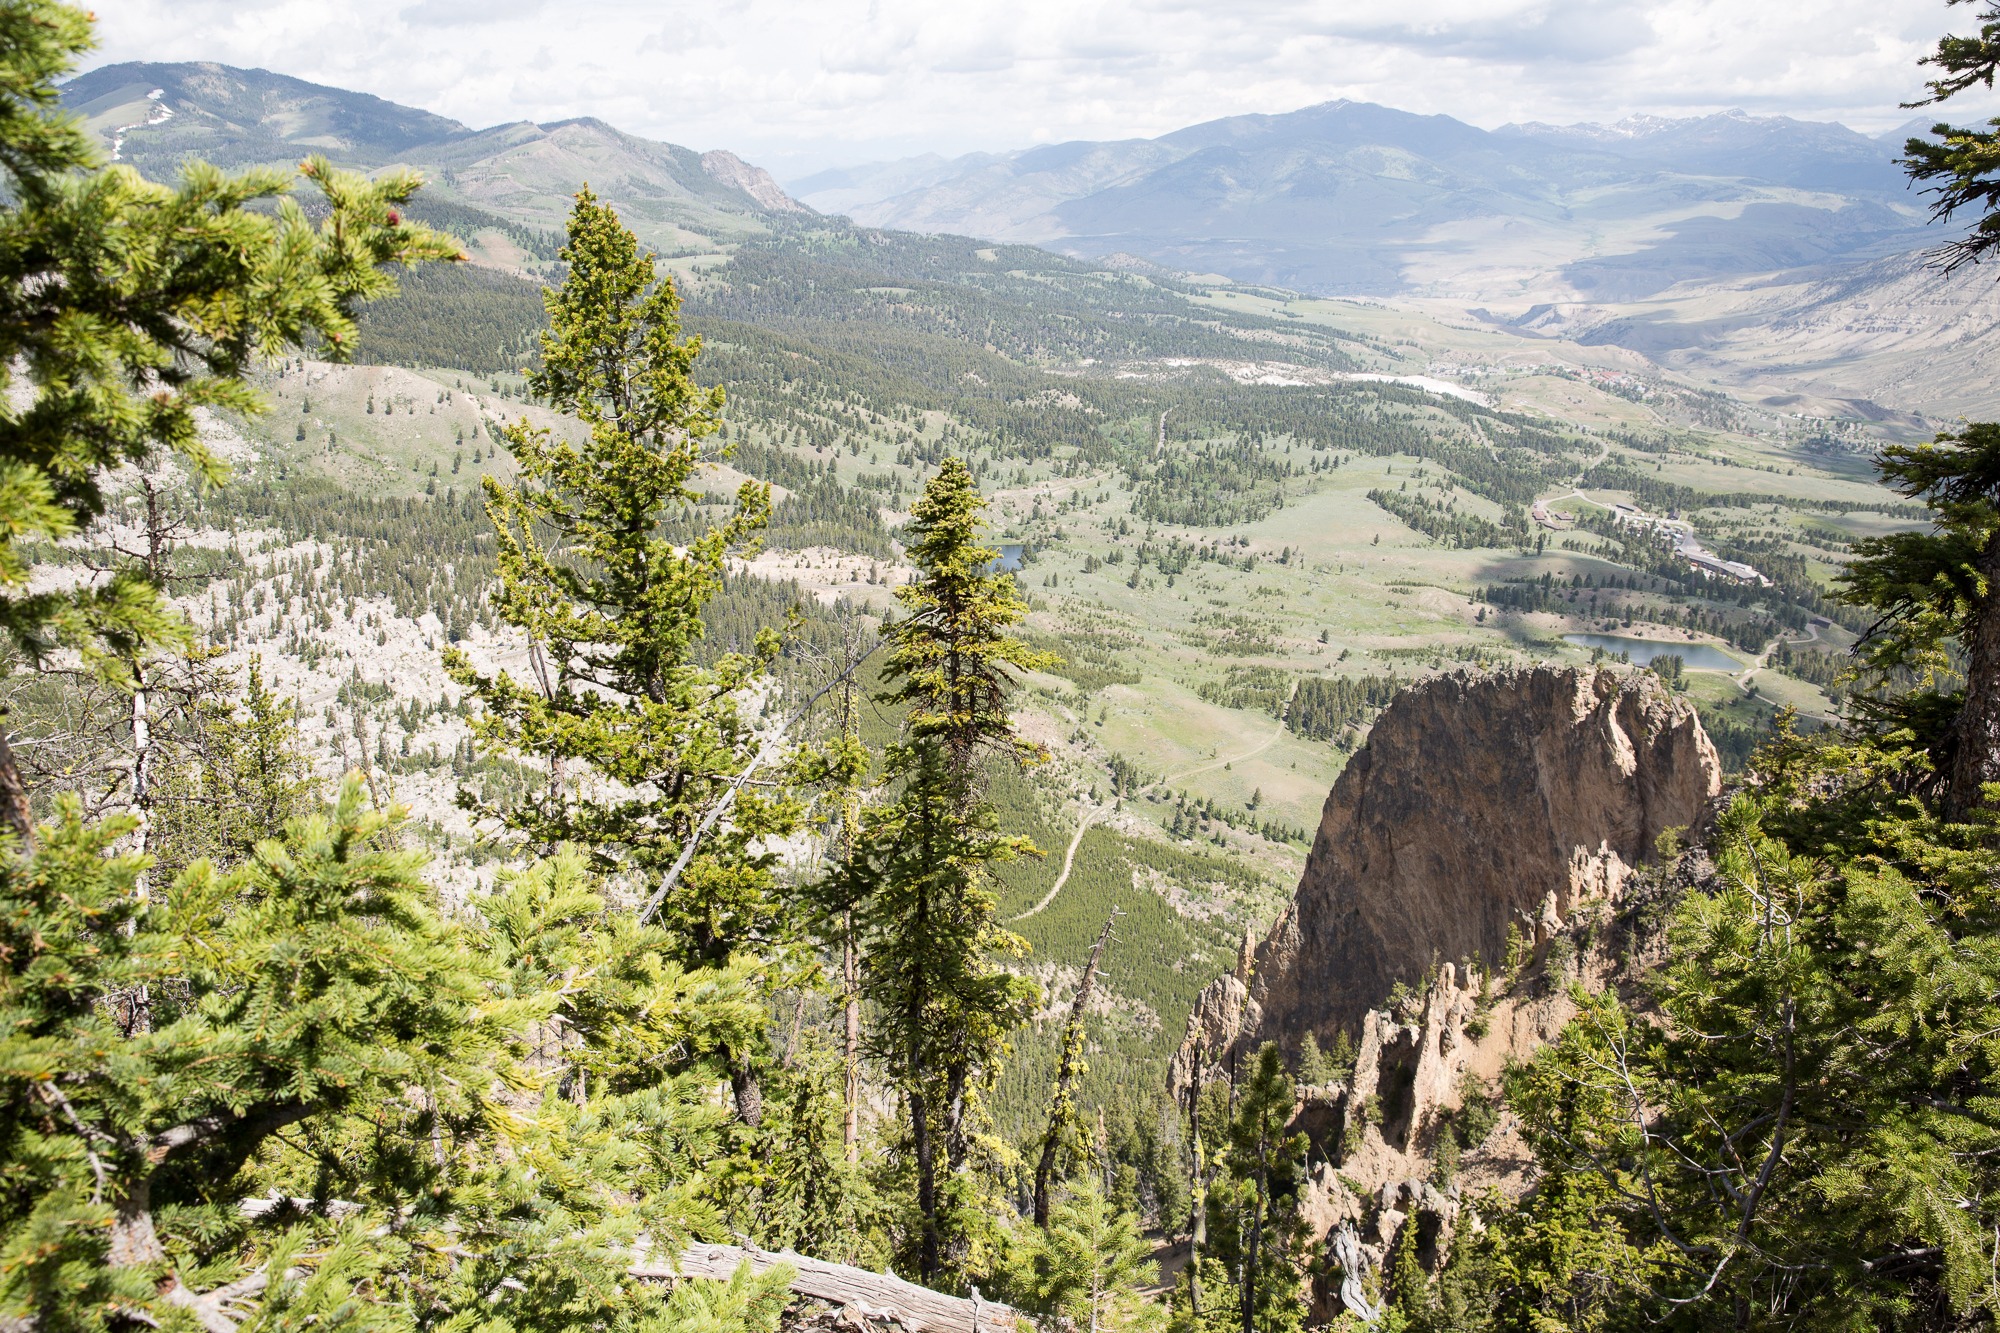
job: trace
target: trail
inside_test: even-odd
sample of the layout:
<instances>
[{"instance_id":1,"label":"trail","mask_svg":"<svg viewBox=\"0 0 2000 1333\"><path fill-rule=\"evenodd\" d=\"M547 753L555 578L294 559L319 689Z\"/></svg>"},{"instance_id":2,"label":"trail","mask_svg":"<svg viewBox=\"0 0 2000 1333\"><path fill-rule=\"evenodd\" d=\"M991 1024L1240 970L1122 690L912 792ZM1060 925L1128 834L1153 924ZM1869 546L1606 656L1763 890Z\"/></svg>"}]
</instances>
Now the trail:
<instances>
[{"instance_id":1,"label":"trail","mask_svg":"<svg viewBox=\"0 0 2000 1333\"><path fill-rule=\"evenodd\" d=\"M1076 853L1086 832L1103 815L1115 809L1115 804L1087 806L1066 851L1061 872L1044 897L1028 910L1012 918L1009 922L1019 922L1039 914L1053 902L1070 877ZM1253 748L1239 755L1217 759L1173 774L1165 775L1134 792L1136 798L1155 788L1230 764L1248 759L1260 754L1284 734L1285 727L1282 721L1276 731Z\"/></svg>"},{"instance_id":2,"label":"trail","mask_svg":"<svg viewBox=\"0 0 2000 1333\"><path fill-rule=\"evenodd\" d=\"M1165 442L1166 418L1174 409L1172 405L1160 413L1155 455L1160 457L1164 452Z\"/></svg>"},{"instance_id":3,"label":"trail","mask_svg":"<svg viewBox=\"0 0 2000 1333\"><path fill-rule=\"evenodd\" d=\"M1804 644L1817 642L1819 637L1818 627L1809 624L1807 637L1799 639L1774 638L1758 655L1752 664L1741 674L1732 678L1738 689L1746 695L1750 693L1752 678L1767 665L1768 659L1780 644Z\"/></svg>"}]
</instances>

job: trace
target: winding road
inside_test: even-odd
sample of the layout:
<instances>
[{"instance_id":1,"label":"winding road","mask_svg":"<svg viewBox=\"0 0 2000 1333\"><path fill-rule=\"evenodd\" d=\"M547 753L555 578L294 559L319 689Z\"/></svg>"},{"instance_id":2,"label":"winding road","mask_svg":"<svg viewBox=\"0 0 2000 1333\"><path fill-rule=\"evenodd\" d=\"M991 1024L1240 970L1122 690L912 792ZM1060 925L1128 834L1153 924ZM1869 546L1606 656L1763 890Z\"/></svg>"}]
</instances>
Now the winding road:
<instances>
[{"instance_id":1,"label":"winding road","mask_svg":"<svg viewBox=\"0 0 2000 1333\"><path fill-rule=\"evenodd\" d=\"M1044 897L1031 908L1012 918L1009 922L1019 922L1039 914L1053 902L1070 877L1075 856L1083 836L1100 817L1116 808L1116 804L1087 806L1066 851L1061 872ZM1134 792L1135 798L1163 785L1180 781L1192 776L1254 757L1260 754L1284 734L1285 728L1282 722L1275 732L1253 748L1239 755L1221 758L1173 774L1165 775Z\"/></svg>"},{"instance_id":2,"label":"winding road","mask_svg":"<svg viewBox=\"0 0 2000 1333\"><path fill-rule=\"evenodd\" d=\"M1807 637L1799 639L1774 638L1758 655L1752 664L1739 675L1732 678L1737 687L1746 695L1750 693L1752 678L1766 667L1769 658L1780 644L1804 644L1817 642L1819 638L1819 628L1809 624Z\"/></svg>"}]
</instances>

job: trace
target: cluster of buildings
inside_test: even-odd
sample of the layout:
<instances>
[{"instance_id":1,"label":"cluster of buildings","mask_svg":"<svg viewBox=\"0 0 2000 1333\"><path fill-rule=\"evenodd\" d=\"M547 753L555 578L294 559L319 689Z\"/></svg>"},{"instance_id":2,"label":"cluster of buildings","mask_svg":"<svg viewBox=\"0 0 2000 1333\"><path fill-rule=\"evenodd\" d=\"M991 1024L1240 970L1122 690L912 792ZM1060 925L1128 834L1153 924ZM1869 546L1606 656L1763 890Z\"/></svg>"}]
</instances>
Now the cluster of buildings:
<instances>
[{"instance_id":1,"label":"cluster of buildings","mask_svg":"<svg viewBox=\"0 0 2000 1333\"><path fill-rule=\"evenodd\" d=\"M1618 502L1612 506L1613 517L1621 524L1630 523L1665 533L1672 541L1676 554L1688 561L1693 568L1708 575L1759 586L1769 586L1771 581L1752 566L1742 562L1724 560L1705 549L1685 525L1675 520L1655 518L1628 503Z\"/></svg>"}]
</instances>

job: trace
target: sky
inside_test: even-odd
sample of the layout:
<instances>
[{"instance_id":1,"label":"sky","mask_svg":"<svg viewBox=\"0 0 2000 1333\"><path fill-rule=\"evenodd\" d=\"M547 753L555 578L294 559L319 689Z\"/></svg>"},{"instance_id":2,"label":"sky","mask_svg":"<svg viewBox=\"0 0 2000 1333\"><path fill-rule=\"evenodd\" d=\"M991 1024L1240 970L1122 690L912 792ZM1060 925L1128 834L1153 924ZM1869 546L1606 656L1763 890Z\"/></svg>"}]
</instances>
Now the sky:
<instances>
[{"instance_id":1,"label":"sky","mask_svg":"<svg viewBox=\"0 0 2000 1333\"><path fill-rule=\"evenodd\" d=\"M96 0L101 48L90 62L207 60L272 70L428 109L474 126L594 115L630 132L706 150L725 147L791 181L825 167L920 154L1001 151L1061 140L1147 137L1224 115L1283 112L1344 96L1493 127L1511 121L1614 121L1633 114L1687 116L1729 109L1842 122L1872 135L1897 127L1919 113L1898 108L1923 92L1919 60L1947 30L1971 28L1969 8L1917 0L706 0ZM2000 107L1992 97L1953 104L1953 119L1993 115Z\"/></svg>"}]
</instances>

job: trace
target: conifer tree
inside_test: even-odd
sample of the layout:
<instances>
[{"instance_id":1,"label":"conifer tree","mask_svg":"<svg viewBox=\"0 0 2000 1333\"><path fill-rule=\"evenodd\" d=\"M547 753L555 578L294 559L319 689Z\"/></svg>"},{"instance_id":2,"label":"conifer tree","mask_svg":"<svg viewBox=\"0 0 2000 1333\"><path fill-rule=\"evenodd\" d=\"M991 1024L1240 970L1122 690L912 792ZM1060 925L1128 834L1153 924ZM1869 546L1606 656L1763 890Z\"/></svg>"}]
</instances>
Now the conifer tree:
<instances>
[{"instance_id":1,"label":"conifer tree","mask_svg":"<svg viewBox=\"0 0 2000 1333\"><path fill-rule=\"evenodd\" d=\"M756 652L697 662L703 607L721 588L727 559L750 549L770 510L768 487L745 482L728 519L682 545L668 540L660 525L699 499L690 486L718 424L723 390L698 386L692 374L700 339L681 336L678 294L613 211L584 189L569 218L565 283L545 296L550 318L541 365L527 376L534 397L579 422L588 434L580 444L520 419L502 433L520 471L515 484L484 476L488 514L498 534L498 615L529 640L530 677L482 673L460 649L446 650L446 670L481 701L474 731L484 742L545 761L549 780L541 796L507 808L484 808L466 792L460 803L499 820L540 849L572 844L587 853L593 870L641 899L666 928L677 958L700 966L725 967L740 951L761 949L778 924L769 857L750 850L756 840L787 832L798 813L789 799L765 797L736 783L759 744L737 702L777 651L775 633L762 635ZM762 1116L753 1038L747 1037L731 1068L740 1117L754 1127ZM728 820L709 818L731 801Z\"/></svg>"},{"instance_id":2,"label":"conifer tree","mask_svg":"<svg viewBox=\"0 0 2000 1333\"><path fill-rule=\"evenodd\" d=\"M1084 1050L1086 1037L1084 1020L1104 950L1109 942L1117 915L1115 907L1090 953L1065 1026L1055 1085L1052 1091L1047 1121L1034 1178L1033 1219L1038 1228L1049 1226L1051 1193L1066 1154L1074 1156L1076 1131L1079 1122L1073 1085L1089 1071Z\"/></svg>"},{"instance_id":3,"label":"conifer tree","mask_svg":"<svg viewBox=\"0 0 2000 1333\"><path fill-rule=\"evenodd\" d=\"M1175 1297L1174 1327L1187 1333L1296 1333L1305 1315L1300 1295L1304 1276L1299 1196L1305 1180L1306 1138L1289 1132L1296 1092L1275 1043L1258 1050L1249 1078L1238 1086L1232 1111L1226 1083L1210 1082L1199 1095L1199 1132L1216 1158L1213 1178L1196 1185L1205 1213L1198 1221L1195 1265Z\"/></svg>"},{"instance_id":4,"label":"conifer tree","mask_svg":"<svg viewBox=\"0 0 2000 1333\"><path fill-rule=\"evenodd\" d=\"M504 1037L507 1007L481 1008L488 971L429 911L412 855L378 848L388 817L370 810L352 782L331 816L297 823L291 839L227 874L198 862L151 905L136 887L144 859L109 853L130 819L85 825L69 797L37 854L0 863L0 1032L0 1154L15 1182L0 1207L0 1314L40 1313L44 1327L102 1327L115 1310L233 1318L231 1304L284 1285L270 1265L304 1261L284 1227L246 1228L238 1222L251 1171L281 1132L401 1101L413 1086L451 1089L458 1113L489 1116L490 1061ZM334 1251L308 1263L322 1272L317 1299L339 1305L356 1283L376 1276L378 1258L339 1240L337 1226L324 1233ZM130 1031L103 997L141 985L154 992L153 1023Z\"/></svg>"},{"instance_id":5,"label":"conifer tree","mask_svg":"<svg viewBox=\"0 0 2000 1333\"><path fill-rule=\"evenodd\" d=\"M1427 1278L1420 1264L1417 1243L1418 1219L1414 1214L1406 1218L1398 1230L1386 1268L1384 1284L1389 1305L1404 1321L1415 1319L1427 1310L1430 1302Z\"/></svg>"},{"instance_id":6,"label":"conifer tree","mask_svg":"<svg viewBox=\"0 0 2000 1333\"><path fill-rule=\"evenodd\" d=\"M241 704L210 697L195 700L192 725L168 744L172 762L162 765L154 800L158 813L149 847L157 867L168 878L203 857L231 865L246 857L257 844L315 807L315 785L297 732L294 703L277 696L264 681L261 656L251 655ZM224 674L214 687L232 678Z\"/></svg>"},{"instance_id":7,"label":"conifer tree","mask_svg":"<svg viewBox=\"0 0 2000 1333\"><path fill-rule=\"evenodd\" d=\"M1986 802L1984 784L2000 781L2000 540L2000 423L1972 422L1925 445L1892 445L1884 449L1879 471L1890 487L1927 503L1935 515L1932 531L1895 533L1856 544L1856 559L1845 576L1848 600L1880 613L1863 642L1869 665L1883 671L1914 669L1926 686L1901 700L1861 700L1861 707L1888 730L1907 727L1934 756L1944 814L1961 823ZM1936 124L1932 140L1911 138L1903 164L1914 182L1933 182L1933 218L1945 220L1968 208L1980 215L1968 235L1939 252L1943 268L1980 260L2000 239L2000 120L1981 130ZM1991 88L2000 63L2000 3L1977 0L1977 35L1946 35L1925 62L1941 71L1918 106L1939 104L1976 87ZM1946 644L1959 649L1964 671L1963 690L1944 689L1937 680L1947 674Z\"/></svg>"},{"instance_id":8,"label":"conifer tree","mask_svg":"<svg viewBox=\"0 0 2000 1333\"><path fill-rule=\"evenodd\" d=\"M1239 1309L1242 1333L1276 1333L1297 1328L1301 1320L1299 1293L1303 1275L1299 1254L1297 1195L1303 1184L1306 1146L1305 1135L1288 1132L1294 1108L1294 1088L1275 1043L1260 1047L1250 1079L1243 1089L1229 1138L1229 1171L1238 1185L1242 1208L1234 1220L1240 1268Z\"/></svg>"},{"instance_id":9,"label":"conifer tree","mask_svg":"<svg viewBox=\"0 0 2000 1333\"><path fill-rule=\"evenodd\" d=\"M1926 501L1936 518L1930 528L1889 534L1857 543L1855 559L1842 576L1848 600L1880 613L1861 645L1867 661L1880 674L1913 671L1926 686L1886 701L1858 696L1857 707L1889 729L1906 728L1935 755L1944 814L1961 823L1984 801L1983 785L2000 780L2000 423L1973 423L1928 443L1886 446L1877 465L1885 481L1904 495ZM1964 667L1963 687L1950 689L1947 646L1958 648Z\"/></svg>"},{"instance_id":10,"label":"conifer tree","mask_svg":"<svg viewBox=\"0 0 2000 1333\"><path fill-rule=\"evenodd\" d=\"M914 507L905 545L920 577L896 591L910 614L887 630L891 646L882 701L908 708L905 737L886 757L896 799L867 811L853 854L835 868L829 897L852 904L863 945L863 987L876 1015L870 1046L901 1096L908 1119L919 1216L913 1259L920 1280L937 1284L961 1258L972 1182L966 1174L979 1089L994 1078L1009 1034L1034 1003L1036 987L998 964L1026 946L998 923L991 883L992 865L1035 850L1025 838L1002 834L980 780L980 765L990 757L1028 763L1041 757L1039 748L1015 735L1005 706L1014 671L1045 661L1009 630L1026 612L1010 576L995 571L997 552L979 541L981 501L965 464L953 457L943 463Z\"/></svg>"},{"instance_id":11,"label":"conifer tree","mask_svg":"<svg viewBox=\"0 0 2000 1333\"><path fill-rule=\"evenodd\" d=\"M1015 1260L1021 1270L1013 1279L1022 1291L1021 1304L1029 1310L1066 1319L1078 1333L1149 1333L1164 1326L1164 1308L1141 1295L1140 1288L1156 1280L1155 1266L1149 1261L1151 1247L1133 1214L1119 1211L1087 1178L1070 1187L1054 1205L1046 1225L1029 1231Z\"/></svg>"},{"instance_id":12,"label":"conifer tree","mask_svg":"<svg viewBox=\"0 0 2000 1333\"><path fill-rule=\"evenodd\" d=\"M186 637L147 569L123 565L104 580L63 591L28 591L27 546L68 536L104 515L106 475L115 467L173 456L203 480L220 479L225 469L200 440L197 408L255 411L260 402L244 377L257 359L316 335L336 358L352 350L356 304L394 292L386 264L460 257L457 242L403 218L400 210L421 182L412 172L390 171L367 180L311 156L299 170L321 193L326 208L318 224L290 196L291 174L262 168L231 176L198 161L185 166L177 187L150 184L127 165L106 166L78 120L60 111L56 81L92 44L90 15L54 0L23 0L0 8L0 174L8 204L0 210L0 386L0 515L0 626L33 661L65 644L115 681L126 681L132 661ZM26 833L25 796L4 738L0 736L0 816L19 836Z\"/></svg>"},{"instance_id":13,"label":"conifer tree","mask_svg":"<svg viewBox=\"0 0 2000 1333\"><path fill-rule=\"evenodd\" d=\"M1942 255L1947 268L1978 261L2000 241L2000 122L1991 122L1983 129L1956 127L1942 121L1933 127L1934 140L1912 138L1906 142L1904 164L1914 181L1933 181L1932 218L1946 221L1968 207L1981 214L1968 235L1944 248ZM1924 62L1942 72L1927 85L1930 95L1910 106L1936 105L1975 88L1991 89L2000 65L2000 5L1991 0L1978 0L1976 35L1946 35ZM1974 0L1946 0L1950 4L1970 3Z\"/></svg>"}]
</instances>

